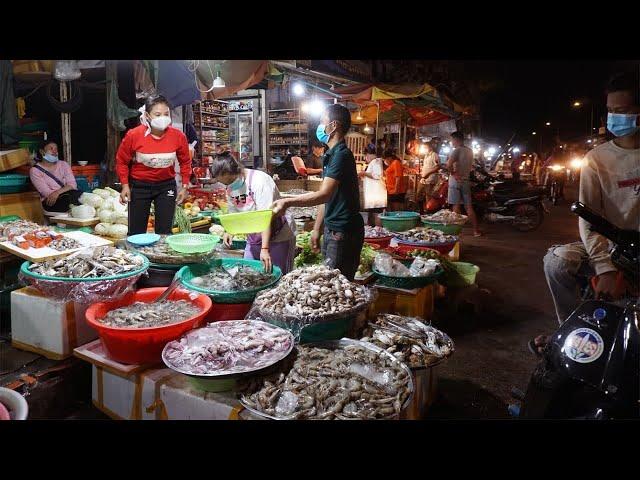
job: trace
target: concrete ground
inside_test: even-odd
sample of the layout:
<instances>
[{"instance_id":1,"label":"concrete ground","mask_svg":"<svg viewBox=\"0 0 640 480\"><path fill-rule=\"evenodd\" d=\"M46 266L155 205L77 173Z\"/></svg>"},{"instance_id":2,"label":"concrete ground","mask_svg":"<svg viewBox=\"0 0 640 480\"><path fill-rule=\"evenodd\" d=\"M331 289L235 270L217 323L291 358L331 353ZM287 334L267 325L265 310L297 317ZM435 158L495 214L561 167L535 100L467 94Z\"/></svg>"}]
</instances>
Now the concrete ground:
<instances>
[{"instance_id":1,"label":"concrete ground","mask_svg":"<svg viewBox=\"0 0 640 480\"><path fill-rule=\"evenodd\" d=\"M454 318L434 319L434 323L450 335L455 343L455 354L439 368L439 394L430 416L441 418L508 418L507 405L514 402L510 392L513 386L525 391L530 375L536 364L536 358L526 349L528 340L540 334L547 334L558 328L554 307L544 276L542 259L550 246L579 240L577 218L569 210L570 203L575 200L577 193L575 187L566 189L567 200L561 200L556 207L549 206L550 212L539 229L530 233L521 233L505 224L482 224L483 237L473 238L470 228L464 227L461 260L477 264L480 268L477 278L479 287L490 290L485 310L477 316L472 312L459 314Z\"/></svg>"},{"instance_id":2,"label":"concrete ground","mask_svg":"<svg viewBox=\"0 0 640 480\"><path fill-rule=\"evenodd\" d=\"M550 245L578 240L577 218L570 213L569 206L576 196L575 189L568 187L566 192L568 199L552 207L538 231L524 234L502 224L482 224L485 237L473 238L470 227L464 229L461 260L477 264L481 269L477 278L480 289L485 289L484 307L478 315L470 308L463 308L454 315L446 315L446 304L438 303L433 323L451 336L455 343L455 354L438 368L438 396L429 413L429 418L508 418L507 404L513 402L510 393L513 386L524 391L536 361L526 347L527 341L540 334L552 332L557 326L552 302L543 273L542 259ZM33 418L100 419L108 418L91 405L88 366L81 362L70 360L71 364L64 374L41 383L28 398ZM61 364L26 352L21 352L11 347L5 330L0 337L0 386L20 378L20 374L48 370Z\"/></svg>"}]
</instances>

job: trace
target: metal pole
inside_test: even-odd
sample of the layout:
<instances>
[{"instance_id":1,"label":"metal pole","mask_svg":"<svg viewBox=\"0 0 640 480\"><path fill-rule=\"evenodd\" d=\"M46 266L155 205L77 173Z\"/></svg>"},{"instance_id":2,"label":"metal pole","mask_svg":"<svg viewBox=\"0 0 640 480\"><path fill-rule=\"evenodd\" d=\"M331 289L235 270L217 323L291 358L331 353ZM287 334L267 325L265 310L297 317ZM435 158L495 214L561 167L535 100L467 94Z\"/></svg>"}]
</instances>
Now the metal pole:
<instances>
[{"instance_id":1,"label":"metal pole","mask_svg":"<svg viewBox=\"0 0 640 480\"><path fill-rule=\"evenodd\" d=\"M375 141L376 147L377 149L378 142L378 138L379 118L379 101L376 101L377 112L376 117L376 122L375 137Z\"/></svg>"},{"instance_id":2,"label":"metal pole","mask_svg":"<svg viewBox=\"0 0 640 480\"><path fill-rule=\"evenodd\" d=\"M61 127L63 139L63 153L65 161L71 165L72 163L71 145L70 124L70 113L61 113ZM60 81L60 101L65 103L68 99L68 90L66 81Z\"/></svg>"},{"instance_id":3,"label":"metal pole","mask_svg":"<svg viewBox=\"0 0 640 480\"><path fill-rule=\"evenodd\" d=\"M594 108L593 104L592 102L591 109L591 121L589 133L589 138L592 139L593 135L593 126Z\"/></svg>"}]
</instances>

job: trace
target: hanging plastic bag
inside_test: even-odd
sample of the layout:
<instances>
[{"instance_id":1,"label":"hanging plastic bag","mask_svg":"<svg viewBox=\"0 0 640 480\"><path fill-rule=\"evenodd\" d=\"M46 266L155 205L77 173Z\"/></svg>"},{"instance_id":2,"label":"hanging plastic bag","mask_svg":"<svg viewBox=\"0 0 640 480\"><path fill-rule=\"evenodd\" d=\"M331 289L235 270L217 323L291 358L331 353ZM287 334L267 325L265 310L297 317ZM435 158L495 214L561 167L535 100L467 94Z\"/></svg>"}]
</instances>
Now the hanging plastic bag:
<instances>
[{"instance_id":1,"label":"hanging plastic bag","mask_svg":"<svg viewBox=\"0 0 640 480\"><path fill-rule=\"evenodd\" d=\"M55 79L59 81L73 81L79 79L81 76L81 72L77 64L77 60L58 60L55 64L54 75Z\"/></svg>"}]
</instances>

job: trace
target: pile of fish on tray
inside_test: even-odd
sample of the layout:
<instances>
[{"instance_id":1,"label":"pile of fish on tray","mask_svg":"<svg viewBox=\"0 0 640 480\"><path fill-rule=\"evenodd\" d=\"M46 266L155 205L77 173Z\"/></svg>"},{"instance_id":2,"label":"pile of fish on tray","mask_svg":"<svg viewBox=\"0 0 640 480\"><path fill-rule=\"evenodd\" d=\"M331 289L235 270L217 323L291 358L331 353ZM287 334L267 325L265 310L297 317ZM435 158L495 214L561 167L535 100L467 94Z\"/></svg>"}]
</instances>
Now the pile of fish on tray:
<instances>
[{"instance_id":1,"label":"pile of fish on tray","mask_svg":"<svg viewBox=\"0 0 640 480\"><path fill-rule=\"evenodd\" d=\"M337 269L332 269L322 265L315 265L296 269L283 277L275 288L261 292L255 299L254 304L261 312L278 316L323 316L349 312L367 303L369 296L366 287L351 282Z\"/></svg>"},{"instance_id":2,"label":"pile of fish on tray","mask_svg":"<svg viewBox=\"0 0 640 480\"><path fill-rule=\"evenodd\" d=\"M126 245L130 248L144 255L152 262L160 264L179 265L201 263L211 257L211 255L199 253L195 254L180 253L172 249L166 241L166 235L162 235L160 239L152 245L140 247L132 247L130 243Z\"/></svg>"},{"instance_id":3,"label":"pile of fish on tray","mask_svg":"<svg viewBox=\"0 0 640 480\"><path fill-rule=\"evenodd\" d=\"M244 291L261 287L267 284L273 280L273 275L256 269L246 265L239 264L231 267L219 266L212 267L208 273L204 275L192 278L189 282L193 285L203 289L222 292Z\"/></svg>"},{"instance_id":4,"label":"pile of fish on tray","mask_svg":"<svg viewBox=\"0 0 640 480\"><path fill-rule=\"evenodd\" d=\"M415 228L417 229L412 229L405 232L395 234L396 239L401 241L413 243L451 243L456 241L456 237L451 235L446 234L438 230L426 228Z\"/></svg>"},{"instance_id":5,"label":"pile of fish on tray","mask_svg":"<svg viewBox=\"0 0 640 480\"><path fill-rule=\"evenodd\" d=\"M427 215L423 215L421 218L426 221L443 224L450 225L464 225L468 218L466 215L459 214L453 211L447 209L443 209L433 214Z\"/></svg>"},{"instance_id":6,"label":"pile of fish on tray","mask_svg":"<svg viewBox=\"0 0 640 480\"><path fill-rule=\"evenodd\" d=\"M299 219L308 218L315 219L317 215L317 206L311 207L290 207L287 212L295 219Z\"/></svg>"},{"instance_id":7,"label":"pile of fish on tray","mask_svg":"<svg viewBox=\"0 0 640 480\"><path fill-rule=\"evenodd\" d=\"M51 228L26 220L17 220L0 224L0 242L8 241L18 247L23 249L48 247L59 251L80 248L81 244L74 239L65 237Z\"/></svg>"},{"instance_id":8,"label":"pile of fish on tray","mask_svg":"<svg viewBox=\"0 0 640 480\"><path fill-rule=\"evenodd\" d=\"M364 238L375 238L386 237L391 236L391 232L383 227L379 226L374 226L374 227L367 225L365 228L365 233Z\"/></svg>"},{"instance_id":9,"label":"pile of fish on tray","mask_svg":"<svg viewBox=\"0 0 640 480\"><path fill-rule=\"evenodd\" d=\"M113 276L139 269L144 263L143 257L110 246L81 250L61 259L56 259L30 265L29 270L37 274L45 276L67 278L96 278Z\"/></svg>"},{"instance_id":10,"label":"pile of fish on tray","mask_svg":"<svg viewBox=\"0 0 640 480\"><path fill-rule=\"evenodd\" d=\"M329 348L299 345L297 349L297 356L292 366L283 364L280 371L265 377L253 378L240 388L244 391L241 398L244 404L255 410L279 419L383 419L398 415L411 394L410 375L401 363L383 352L373 351L356 342L334 348Z\"/></svg>"},{"instance_id":11,"label":"pile of fish on tray","mask_svg":"<svg viewBox=\"0 0 640 480\"><path fill-rule=\"evenodd\" d=\"M386 314L378 315L376 322L371 322L362 334L366 335L360 341L371 343L394 355L397 359L406 363L412 368L427 367L451 355L454 350L453 342L444 332L424 323L418 318Z\"/></svg>"},{"instance_id":12,"label":"pile of fish on tray","mask_svg":"<svg viewBox=\"0 0 640 480\"><path fill-rule=\"evenodd\" d=\"M99 322L107 326L122 328L145 328L162 326L180 322L195 316L200 312L200 309L192 303L185 300L166 300L156 303L136 302L130 305L122 307L109 311Z\"/></svg>"},{"instance_id":13,"label":"pile of fish on tray","mask_svg":"<svg viewBox=\"0 0 640 480\"><path fill-rule=\"evenodd\" d=\"M286 330L260 321L248 320L214 322L205 327L190 331L179 340L168 343L163 352L163 358L167 366L185 374L208 376L215 376L245 373L268 367L286 357L293 347L293 336Z\"/></svg>"}]
</instances>

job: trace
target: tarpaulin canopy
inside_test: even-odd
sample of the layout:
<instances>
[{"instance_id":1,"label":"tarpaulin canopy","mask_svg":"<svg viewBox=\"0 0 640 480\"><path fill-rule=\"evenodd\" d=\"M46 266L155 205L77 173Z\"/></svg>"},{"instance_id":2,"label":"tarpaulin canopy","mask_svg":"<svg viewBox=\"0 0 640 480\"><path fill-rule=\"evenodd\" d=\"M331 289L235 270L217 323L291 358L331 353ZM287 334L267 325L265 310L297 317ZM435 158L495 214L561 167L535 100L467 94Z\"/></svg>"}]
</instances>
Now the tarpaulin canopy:
<instances>
[{"instance_id":1,"label":"tarpaulin canopy","mask_svg":"<svg viewBox=\"0 0 640 480\"><path fill-rule=\"evenodd\" d=\"M263 60L195 60L197 61L186 61L190 70L194 69L198 79L197 87L200 91L201 99L214 99L228 97L259 83L270 73L270 66L269 61ZM226 86L222 88L212 88L213 82L219 72Z\"/></svg>"}]
</instances>

